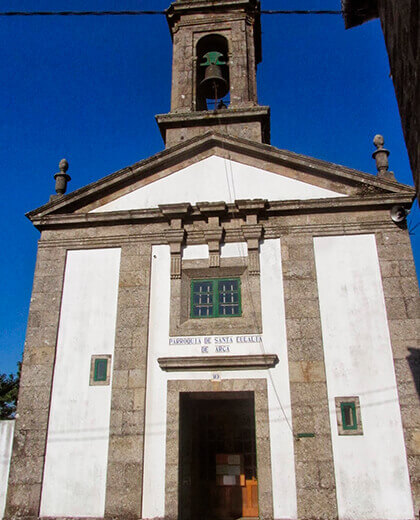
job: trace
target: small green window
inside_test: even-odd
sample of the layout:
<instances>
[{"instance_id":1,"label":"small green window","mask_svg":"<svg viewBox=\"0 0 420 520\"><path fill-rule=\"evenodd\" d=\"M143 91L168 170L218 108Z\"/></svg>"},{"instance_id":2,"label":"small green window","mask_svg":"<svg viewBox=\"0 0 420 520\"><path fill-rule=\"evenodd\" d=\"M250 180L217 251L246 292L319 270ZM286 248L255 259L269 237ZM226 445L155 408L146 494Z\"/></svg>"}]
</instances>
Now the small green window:
<instances>
[{"instance_id":1,"label":"small green window","mask_svg":"<svg viewBox=\"0 0 420 520\"><path fill-rule=\"evenodd\" d=\"M239 277L230 279L193 280L191 283L191 310L190 314L192 318L236 317L241 316L241 304L240 281Z\"/></svg>"},{"instance_id":2,"label":"small green window","mask_svg":"<svg viewBox=\"0 0 420 520\"><path fill-rule=\"evenodd\" d=\"M355 402L341 402L341 410L343 429L346 430L356 430L358 427L357 422L356 407Z\"/></svg>"},{"instance_id":3,"label":"small green window","mask_svg":"<svg viewBox=\"0 0 420 520\"><path fill-rule=\"evenodd\" d=\"M97 358L95 359L94 370L94 382L103 382L107 381L108 369L108 359L106 358Z\"/></svg>"}]
</instances>

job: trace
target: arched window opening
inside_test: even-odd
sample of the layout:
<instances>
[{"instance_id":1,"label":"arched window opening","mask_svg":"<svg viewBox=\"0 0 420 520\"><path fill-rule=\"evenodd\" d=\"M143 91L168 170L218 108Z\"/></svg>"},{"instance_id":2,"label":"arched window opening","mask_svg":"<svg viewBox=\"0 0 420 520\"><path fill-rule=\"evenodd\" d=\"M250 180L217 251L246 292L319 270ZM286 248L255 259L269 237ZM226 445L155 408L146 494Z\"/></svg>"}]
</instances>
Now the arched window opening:
<instances>
[{"instance_id":1,"label":"arched window opening","mask_svg":"<svg viewBox=\"0 0 420 520\"><path fill-rule=\"evenodd\" d=\"M228 53L228 42L226 38L220 35L215 34L204 37L200 39L197 45L196 98L196 106L197 110L213 110L227 108L229 101L229 93L230 87L229 76Z\"/></svg>"}]
</instances>

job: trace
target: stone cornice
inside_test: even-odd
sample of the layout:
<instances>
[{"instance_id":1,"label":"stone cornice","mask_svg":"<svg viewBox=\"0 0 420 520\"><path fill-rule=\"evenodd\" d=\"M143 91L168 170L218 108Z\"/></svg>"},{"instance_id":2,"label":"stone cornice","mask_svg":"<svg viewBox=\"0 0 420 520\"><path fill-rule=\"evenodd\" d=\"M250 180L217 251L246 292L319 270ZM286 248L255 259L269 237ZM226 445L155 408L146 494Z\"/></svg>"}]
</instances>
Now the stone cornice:
<instances>
[{"instance_id":1,"label":"stone cornice","mask_svg":"<svg viewBox=\"0 0 420 520\"><path fill-rule=\"evenodd\" d=\"M258 369L267 369L275 367L279 360L277 355L273 354L265 354L261 355L219 356L210 356L172 357L158 358L158 363L161 369L165 371L188 371L219 370Z\"/></svg>"},{"instance_id":2,"label":"stone cornice","mask_svg":"<svg viewBox=\"0 0 420 520\"><path fill-rule=\"evenodd\" d=\"M252 200L249 201L249 211L258 214L265 212L269 215L303 213L335 212L390 208L397 203L410 208L413 197L411 193L396 193L392 194L384 194L362 197L345 197L321 199L274 201L260 201L254 206ZM102 226L142 223L153 221L159 222L167 220L166 205L159 208L110 212L80 213L62 214L58 213L37 217L31 217L32 222L39 230L56 228ZM244 210L246 201L241 200L236 204L220 204L219 214L215 208L213 214L230 217L238 217ZM192 206L189 215L189 219L201 218L207 214L208 204L203 202L203 211L199 210L201 203L196 206ZM179 204L183 208L189 206L188 204Z\"/></svg>"},{"instance_id":3,"label":"stone cornice","mask_svg":"<svg viewBox=\"0 0 420 520\"><path fill-rule=\"evenodd\" d=\"M374 233L380 231L388 231L393 232L397 230L396 225L389 219L388 221L380 220L375 220L364 222L339 223L302 225L264 225L264 238L269 239L275 239L290 234L309 234L321 236L366 233ZM119 247L124 244L135 243L148 243L152 245L169 244L163 230L154 232L136 233L124 235L119 234L97 237L66 237L54 238L50 236L39 240L38 244L39 248L62 247L71 249L80 248L115 247ZM225 229L224 243L244 242L245 238L241 228ZM187 245L198 245L207 243L202 229L187 232Z\"/></svg>"},{"instance_id":4,"label":"stone cornice","mask_svg":"<svg viewBox=\"0 0 420 520\"><path fill-rule=\"evenodd\" d=\"M181 128L201 126L208 127L213 126L234 124L236 123L257 121L261 123L263 135L263 143L270 143L270 108L267 106L255 106L257 107L235 108L231 108L223 110L218 110L211 112L205 111L159 114L155 116L158 125L164 142L166 143L166 133L169 128Z\"/></svg>"},{"instance_id":5,"label":"stone cornice","mask_svg":"<svg viewBox=\"0 0 420 520\"><path fill-rule=\"evenodd\" d=\"M384 179L339 165L278 149L272 146L212 132L208 132L167 149L133 165L118 171L64 196L57 198L25 215L35 223L42 217L52 214L69 214L89 204L139 180L145 178L170 166L180 164L184 161L201 153L217 148L223 152L233 152L261 160L307 172L315 176L332 179L337 182L366 189L367 193L371 190L382 192L385 197L394 193L403 193L414 196L415 191L412 187L393 181ZM152 210L135 210L148 212Z\"/></svg>"}]
</instances>

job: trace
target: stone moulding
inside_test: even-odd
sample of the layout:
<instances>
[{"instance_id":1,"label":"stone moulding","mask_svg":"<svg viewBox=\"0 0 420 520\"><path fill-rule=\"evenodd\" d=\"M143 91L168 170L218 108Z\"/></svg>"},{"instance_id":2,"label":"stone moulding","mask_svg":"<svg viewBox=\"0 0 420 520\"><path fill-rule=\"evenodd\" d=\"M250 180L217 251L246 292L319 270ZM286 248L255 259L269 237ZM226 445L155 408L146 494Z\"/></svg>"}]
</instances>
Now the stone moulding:
<instances>
[{"instance_id":1,"label":"stone moulding","mask_svg":"<svg viewBox=\"0 0 420 520\"><path fill-rule=\"evenodd\" d=\"M227 370L232 369L236 370L255 369L265 369L274 368L279 361L278 356L274 354L264 354L260 355L219 356L213 356L199 357L195 356L187 357L164 357L157 360L161 369L165 371L183 371Z\"/></svg>"},{"instance_id":2,"label":"stone moulding","mask_svg":"<svg viewBox=\"0 0 420 520\"><path fill-rule=\"evenodd\" d=\"M367 209L381 209L390 208L396 204L401 204L405 207L410 207L413 201L414 191L407 193L395 193L357 197L345 197L322 199L294 200L282 201L267 201L265 211L269 216L273 215L292 214L303 212L310 213L352 211ZM29 218L38 230L68 227L82 227L106 225L115 225L141 223L152 221L157 222L168 221L159 208L149 208L151 209L129 210L99 213L73 213L65 214L61 213ZM219 216L228 217L236 217L240 213L236 203L226 204L227 209ZM197 206L192 206L189 216L192 219L203 217Z\"/></svg>"},{"instance_id":3,"label":"stone moulding","mask_svg":"<svg viewBox=\"0 0 420 520\"><path fill-rule=\"evenodd\" d=\"M415 196L415 190L411 187L336 164L278 149L268 145L241 138L234 138L213 131L209 131L156 154L133 165L122 169L86 186L52 201L26 214L35 226L39 227L50 223L48 218L45 222L43 218L55 213L59 220L70 216L69 214L87 207L91 208L92 203L136 182L140 179L144 179L172 165L181 165L183 161L188 160L201 154L212 154L216 153L225 155L232 152L243 155L253 160L261 160L277 166L286 166L298 171L302 171L316 178L331 179L353 189L366 185L379 192L379 200L385 194L389 196L404 194L409 198ZM139 215L138 210L133 212L108 212L106 217L108 221L116 217L122 219L120 213L125 213L125 218ZM80 212L73 216L81 221L94 218L104 219L104 215ZM143 210L143 218L164 217L159 209Z\"/></svg>"}]
</instances>

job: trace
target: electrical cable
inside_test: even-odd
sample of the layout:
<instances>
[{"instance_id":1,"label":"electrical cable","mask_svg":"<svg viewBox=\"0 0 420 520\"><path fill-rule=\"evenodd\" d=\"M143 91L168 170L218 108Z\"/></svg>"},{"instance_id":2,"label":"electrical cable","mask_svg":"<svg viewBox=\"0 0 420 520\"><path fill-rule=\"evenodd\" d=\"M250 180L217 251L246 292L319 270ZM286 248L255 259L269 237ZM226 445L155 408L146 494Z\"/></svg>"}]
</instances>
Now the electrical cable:
<instances>
[{"instance_id":1,"label":"electrical cable","mask_svg":"<svg viewBox=\"0 0 420 520\"><path fill-rule=\"evenodd\" d=\"M222 147L229 158L224 157L224 163L227 186L229 194L230 201L234 201L237 200L232 163L229 151L225 147L224 143L222 143ZM294 437L293 427L287 415L280 398L272 372L267 364L267 371L275 396L287 425L293 436ZM251 305L251 310L256 328L258 328L258 324L257 313L250 285L249 279L245 277L248 295ZM239 257L243 262L244 267L247 267L247 263L246 259L248 255L246 254L242 243L240 242L238 246ZM264 344L263 334L261 334L261 342L259 343L260 349L263 355L267 354ZM228 163L230 167L230 180L229 178ZM220 128L221 122L219 119L218 125Z\"/></svg>"},{"instance_id":2,"label":"electrical cable","mask_svg":"<svg viewBox=\"0 0 420 520\"><path fill-rule=\"evenodd\" d=\"M156 15L166 15L166 11L146 10L122 10L120 11L10 11L0 12L0 17L17 17L46 16L133 16ZM267 15L343 15L342 11L338 10L262 10L257 12L258 14Z\"/></svg>"}]
</instances>

